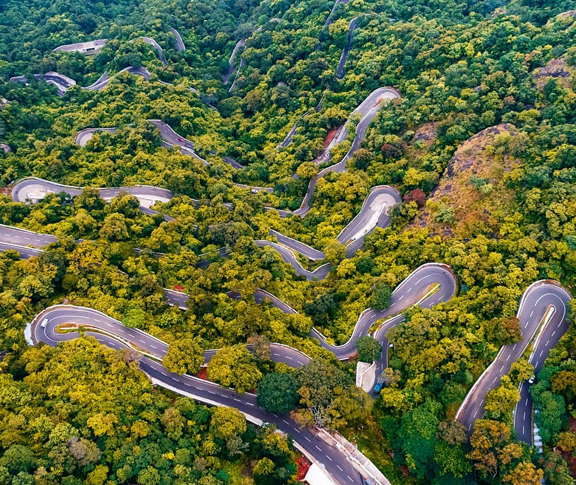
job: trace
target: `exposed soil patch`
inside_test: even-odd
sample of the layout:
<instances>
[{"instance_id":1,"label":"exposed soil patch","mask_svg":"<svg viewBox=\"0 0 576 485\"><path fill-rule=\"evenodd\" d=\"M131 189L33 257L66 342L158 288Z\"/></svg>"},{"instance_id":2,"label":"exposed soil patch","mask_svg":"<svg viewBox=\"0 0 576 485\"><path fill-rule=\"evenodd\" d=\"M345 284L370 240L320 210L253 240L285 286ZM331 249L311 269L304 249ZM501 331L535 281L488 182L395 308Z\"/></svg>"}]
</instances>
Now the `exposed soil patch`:
<instances>
[{"instance_id":1,"label":"exposed soil patch","mask_svg":"<svg viewBox=\"0 0 576 485\"><path fill-rule=\"evenodd\" d=\"M206 367L202 367L198 373L194 376L200 379L207 380L207 369Z\"/></svg>"},{"instance_id":2,"label":"exposed soil patch","mask_svg":"<svg viewBox=\"0 0 576 485\"><path fill-rule=\"evenodd\" d=\"M329 130L323 143L325 149L326 148L327 148L333 139L336 134L338 130L338 128L334 128L334 129Z\"/></svg>"}]
</instances>

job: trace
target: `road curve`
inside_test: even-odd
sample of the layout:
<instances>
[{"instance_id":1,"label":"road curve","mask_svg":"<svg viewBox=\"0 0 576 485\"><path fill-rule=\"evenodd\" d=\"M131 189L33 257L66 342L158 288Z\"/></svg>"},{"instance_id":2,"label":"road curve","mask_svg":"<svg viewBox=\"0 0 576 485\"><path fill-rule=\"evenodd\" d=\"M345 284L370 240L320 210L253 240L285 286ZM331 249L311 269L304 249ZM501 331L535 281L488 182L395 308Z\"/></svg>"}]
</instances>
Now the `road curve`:
<instances>
[{"instance_id":1,"label":"road curve","mask_svg":"<svg viewBox=\"0 0 576 485\"><path fill-rule=\"evenodd\" d=\"M228 84L232 75L234 74L235 70L234 62L235 58L240 50L245 48L246 38L245 38L238 41L235 46L232 52L228 62L228 67L227 71L223 74L223 84L226 85Z\"/></svg>"},{"instance_id":2,"label":"road curve","mask_svg":"<svg viewBox=\"0 0 576 485\"><path fill-rule=\"evenodd\" d=\"M48 194L64 192L73 197L80 195L85 188L80 187L70 186L52 182L34 177L30 177L19 180L12 188L12 199L16 202L30 202L34 203L42 199ZM126 192L138 198L140 205L140 210L147 214L153 215L161 213L150 208L157 202L168 202L172 199L173 195L169 190L151 186L142 186L113 188L94 188L99 191L99 196L107 202L118 195L122 192ZM161 214L167 222L174 219L167 215Z\"/></svg>"},{"instance_id":3,"label":"road curve","mask_svg":"<svg viewBox=\"0 0 576 485\"><path fill-rule=\"evenodd\" d=\"M539 330L547 311L553 311L541 336L538 340L531 362L536 366L542 367L549 351L566 331L569 325L566 320L567 306L571 298L570 294L557 282L549 280L541 280L530 285L523 295L519 305L517 316L520 321L523 337L521 341L517 343L503 346L495 359L478 379L470 390L455 417L467 428L469 435L475 421L482 418L484 414L486 396L488 392L498 387L502 377L508 373L513 362L520 358ZM517 438L532 445L532 401L529 395L528 383L524 382L521 387L522 399L517 405L515 413L515 425Z\"/></svg>"},{"instance_id":4,"label":"road curve","mask_svg":"<svg viewBox=\"0 0 576 485\"><path fill-rule=\"evenodd\" d=\"M343 49L338 66L337 67L336 74L338 79L342 79L344 76L344 69L346 62L348 54L351 48L353 38L353 34L356 28L357 28L358 18L354 17L349 24L349 28L347 36L347 42Z\"/></svg>"},{"instance_id":5,"label":"road curve","mask_svg":"<svg viewBox=\"0 0 576 485\"><path fill-rule=\"evenodd\" d=\"M92 309L67 305L59 305L49 308L40 313L30 325L33 343L43 342L53 347L60 342L79 337L79 332L63 333L57 332L56 328L61 325L69 326L78 325L94 329L95 331L86 330L86 334L94 337L103 344L113 349L132 348L143 354L139 362L140 368L158 384L171 390L211 405L234 407L244 413L254 422L260 424L265 422L274 424L280 430L293 436L297 446L317 462L322 463L328 473L341 485L362 485L364 481L347 457L339 448L327 444L308 428L301 428L287 415L278 416L266 412L259 407L253 394L239 394L210 382L192 376L170 373L160 362L167 349L165 343L142 331L125 327L120 322ZM43 328L41 322L46 322Z\"/></svg>"},{"instance_id":6,"label":"road curve","mask_svg":"<svg viewBox=\"0 0 576 485\"><path fill-rule=\"evenodd\" d=\"M339 346L332 346L318 330L313 329L311 335L325 348L333 353L339 360L348 360L356 355L355 341L363 335L367 335L376 321L397 315L418 302L424 308L452 299L456 290L456 280L453 274L445 264L429 263L418 268L413 272L394 290L389 308L381 311L367 309L361 314L347 343ZM23 229L0 225L0 250L16 250L25 258L37 255L43 251L35 248L42 248L57 241L55 236L31 232ZM273 349L273 360L297 367L308 362L309 358L296 349L285 346ZM286 303L264 290L258 289L254 295L257 302L268 301L285 313L298 313ZM185 310L189 295L183 292L165 289L165 296L167 303ZM425 299L421 299L433 285L439 285L439 289ZM374 336L384 342L386 330L380 328ZM229 292L231 298L240 298L240 294ZM402 319L394 321L398 324Z\"/></svg>"},{"instance_id":7,"label":"road curve","mask_svg":"<svg viewBox=\"0 0 576 485\"><path fill-rule=\"evenodd\" d=\"M186 50L186 48L182 38L180 34L175 28L170 28L171 32L173 35L175 39L175 48L178 52L182 52Z\"/></svg>"},{"instance_id":8,"label":"road curve","mask_svg":"<svg viewBox=\"0 0 576 485\"><path fill-rule=\"evenodd\" d=\"M401 203L400 195L395 188L388 186L374 186L364 201L361 210L354 218L340 233L336 239L345 246L348 257L352 257L356 251L362 247L365 236L372 232L377 227L386 228L390 222L389 209ZM318 261L326 258L325 253L271 229L270 234L277 237L278 244L270 241L257 241L258 245L272 247L279 252L284 261L292 265L298 275L304 276L309 280L320 280L326 277L331 268L328 263L313 271L306 270L296 258L295 252L313 261Z\"/></svg>"},{"instance_id":9,"label":"road curve","mask_svg":"<svg viewBox=\"0 0 576 485\"><path fill-rule=\"evenodd\" d=\"M125 68L118 72L115 76L109 77L109 72L105 71L104 73L96 82L91 85L86 87L82 87L82 90L91 91L99 91L105 89L110 83L110 82L121 74L125 72L143 77L148 81L150 80L151 74L146 68L142 67L137 68L132 66L128 66L130 67Z\"/></svg>"},{"instance_id":10,"label":"road curve","mask_svg":"<svg viewBox=\"0 0 576 485\"><path fill-rule=\"evenodd\" d=\"M346 139L348 132L348 127L352 120L360 115L360 120L356 128L356 135L348 152L341 161L322 170L311 180L307 191L299 209L293 212L303 218L311 209L310 205L315 187L319 179L330 172L336 172L341 173L346 171L346 164L352 157L361 145L368 127L370 123L382 107L384 101L389 101L400 98L398 91L387 87L383 87L375 90L354 110L345 125L338 137L342 141Z\"/></svg>"},{"instance_id":11,"label":"road curve","mask_svg":"<svg viewBox=\"0 0 576 485\"><path fill-rule=\"evenodd\" d=\"M387 227L390 221L389 209L402 201L396 189L388 186L374 186L364 201L360 211L338 236L337 240L346 246L347 254L350 258L363 245L364 237L378 227ZM278 242L257 239L256 245L272 247L279 253L284 261L291 265L297 274L305 277L309 280L320 280L326 278L332 266L327 263L312 271L305 269L297 258L295 252L309 259L316 261L325 259L325 253L276 231L271 231L271 235L275 236ZM16 202L36 202L44 198L47 194L64 192L73 197L80 195L84 188L65 185L33 177L19 180L12 188L12 199ZM127 192L138 198L142 212L152 215L160 213L150 208L157 202L168 203L174 196L169 190L151 186L134 186L136 187L97 188L102 199L108 202L122 192ZM90 129L79 133L76 138L79 143L87 141L94 129ZM172 134L177 135L171 128L165 125L169 131L163 134L170 143ZM173 217L163 214L164 220L171 221ZM264 189L251 187L252 191ZM232 205L225 205L230 209Z\"/></svg>"},{"instance_id":12,"label":"road curve","mask_svg":"<svg viewBox=\"0 0 576 485\"><path fill-rule=\"evenodd\" d=\"M152 47L157 53L159 59L166 67L167 63L167 62L164 56L162 47L153 39L149 37L143 36L137 38L130 41L130 43L140 40L152 46Z\"/></svg>"},{"instance_id":13,"label":"road curve","mask_svg":"<svg viewBox=\"0 0 576 485\"><path fill-rule=\"evenodd\" d=\"M34 77L37 80L45 80L49 84L53 85L57 88L58 96L64 96L69 88L76 85L76 81L67 76L58 73L53 71L51 71L44 74L35 74ZM27 84L28 80L26 76L14 76L9 79L9 81L14 82L18 82Z\"/></svg>"}]
</instances>

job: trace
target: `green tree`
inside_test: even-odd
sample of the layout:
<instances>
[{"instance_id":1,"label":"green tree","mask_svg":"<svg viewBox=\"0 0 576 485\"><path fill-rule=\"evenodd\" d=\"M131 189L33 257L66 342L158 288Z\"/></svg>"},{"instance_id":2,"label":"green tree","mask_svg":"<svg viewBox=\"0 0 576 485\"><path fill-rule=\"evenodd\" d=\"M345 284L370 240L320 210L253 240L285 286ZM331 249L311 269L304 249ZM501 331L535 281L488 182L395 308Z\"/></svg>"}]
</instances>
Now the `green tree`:
<instances>
[{"instance_id":1,"label":"green tree","mask_svg":"<svg viewBox=\"0 0 576 485\"><path fill-rule=\"evenodd\" d=\"M296 378L289 374L269 373L264 376L257 389L258 403L262 408L269 412L277 414L284 414L293 410L298 403L299 397L298 390L300 386Z\"/></svg>"},{"instance_id":2,"label":"green tree","mask_svg":"<svg viewBox=\"0 0 576 485\"><path fill-rule=\"evenodd\" d=\"M382 347L377 340L370 336L366 335L359 338L356 342L356 346L359 356L360 361L370 363L379 359L382 351Z\"/></svg>"},{"instance_id":3,"label":"green tree","mask_svg":"<svg viewBox=\"0 0 576 485\"><path fill-rule=\"evenodd\" d=\"M213 431L215 437L226 440L231 438L234 436L239 436L246 432L247 428L246 419L244 415L234 408L222 407L216 407L212 409L211 424Z\"/></svg>"},{"instance_id":4,"label":"green tree","mask_svg":"<svg viewBox=\"0 0 576 485\"><path fill-rule=\"evenodd\" d=\"M389 307L391 301L392 293L392 289L385 283L381 281L377 281L374 286L372 290L370 302L370 306L375 309L379 310L383 310Z\"/></svg>"},{"instance_id":5,"label":"green tree","mask_svg":"<svg viewBox=\"0 0 576 485\"><path fill-rule=\"evenodd\" d=\"M243 345L238 345L230 347L225 347L217 351L208 364L207 371L207 378L226 387L233 387L237 392L242 393L252 389L255 389L262 377L262 375L256 364L254 355Z\"/></svg>"},{"instance_id":6,"label":"green tree","mask_svg":"<svg viewBox=\"0 0 576 485\"><path fill-rule=\"evenodd\" d=\"M163 359L163 365L171 372L182 374L196 374L200 369L204 363L204 357L203 352L197 340L192 338L178 339L169 344L167 352Z\"/></svg>"}]
</instances>

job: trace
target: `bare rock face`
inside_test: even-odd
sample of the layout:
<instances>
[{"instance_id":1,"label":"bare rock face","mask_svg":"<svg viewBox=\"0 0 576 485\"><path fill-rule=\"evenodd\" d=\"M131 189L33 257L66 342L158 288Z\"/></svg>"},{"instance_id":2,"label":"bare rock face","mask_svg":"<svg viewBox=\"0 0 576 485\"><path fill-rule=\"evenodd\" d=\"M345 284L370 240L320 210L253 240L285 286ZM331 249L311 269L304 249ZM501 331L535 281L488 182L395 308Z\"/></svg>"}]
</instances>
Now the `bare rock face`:
<instances>
[{"instance_id":1,"label":"bare rock face","mask_svg":"<svg viewBox=\"0 0 576 485\"><path fill-rule=\"evenodd\" d=\"M438 123L427 123L420 126L416 129L412 142L413 143L420 141L425 143L424 144L428 146L432 144L436 140L437 136L437 129Z\"/></svg>"},{"instance_id":2,"label":"bare rock face","mask_svg":"<svg viewBox=\"0 0 576 485\"><path fill-rule=\"evenodd\" d=\"M431 226L436 233L444 234L453 230L446 227L454 227L456 232L465 233L470 225L485 224L491 226L491 214L509 201L512 195L501 179L520 162L507 154L507 144L518 135L518 130L512 124L502 123L479 132L464 142L453 155L441 179L438 187L432 194L422 214L416 223L422 227Z\"/></svg>"},{"instance_id":3,"label":"bare rock face","mask_svg":"<svg viewBox=\"0 0 576 485\"><path fill-rule=\"evenodd\" d=\"M574 70L566 63L565 59L561 58L559 59L553 59L544 67L536 69L533 74L536 84L539 89L543 89L547 82L552 78L560 80L567 88L570 88L570 78Z\"/></svg>"},{"instance_id":4,"label":"bare rock face","mask_svg":"<svg viewBox=\"0 0 576 485\"><path fill-rule=\"evenodd\" d=\"M576 10L571 10L562 13L557 16L557 18L576 18Z\"/></svg>"}]
</instances>

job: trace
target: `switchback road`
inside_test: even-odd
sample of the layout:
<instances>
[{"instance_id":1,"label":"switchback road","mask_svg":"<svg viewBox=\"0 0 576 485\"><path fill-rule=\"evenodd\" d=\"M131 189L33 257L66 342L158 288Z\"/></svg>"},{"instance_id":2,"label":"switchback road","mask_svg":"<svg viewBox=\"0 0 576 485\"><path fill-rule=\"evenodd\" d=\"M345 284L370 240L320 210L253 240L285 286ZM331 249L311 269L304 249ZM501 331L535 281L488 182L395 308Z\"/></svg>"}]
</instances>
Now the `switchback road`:
<instances>
[{"instance_id":1,"label":"switchback road","mask_svg":"<svg viewBox=\"0 0 576 485\"><path fill-rule=\"evenodd\" d=\"M499 386L502 376L508 374L511 366L523 353L540 331L542 332L535 345L534 352L530 359L534 366L536 372L542 368L544 361L550 350L567 330L568 324L566 320L567 306L572 297L558 282L547 280L542 280L532 284L525 292L522 297L517 314L520 324L523 336L522 340L518 343L503 346L497 356L476 382L464 400L456 416L471 434L475 420L483 418L487 393ZM525 381L521 387L521 399L516 407L514 423L518 439L532 445L532 410L533 404L529 394L529 384Z\"/></svg>"},{"instance_id":2,"label":"switchback road","mask_svg":"<svg viewBox=\"0 0 576 485\"><path fill-rule=\"evenodd\" d=\"M145 355L138 362L141 369L153 379L158 385L211 405L234 407L242 412L253 422L260 424L265 422L273 424L280 430L294 437L296 445L318 463L322 463L326 471L342 485L362 485L364 480L348 459L347 455L338 448L327 444L308 428L301 428L287 415L279 416L265 412L258 406L255 394L239 394L210 382L192 376L170 373L160 362L168 347L165 343L142 331L125 327L120 322L92 309L67 305L58 305L45 310L35 318L31 325L33 343L43 342L53 347L60 342L79 337L78 332L64 333L56 329L60 326L82 326L86 328L86 334L94 337L103 344L114 349L131 348Z\"/></svg>"}]
</instances>

